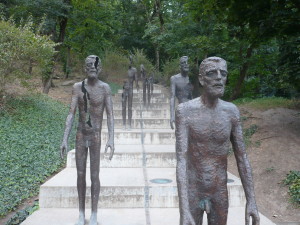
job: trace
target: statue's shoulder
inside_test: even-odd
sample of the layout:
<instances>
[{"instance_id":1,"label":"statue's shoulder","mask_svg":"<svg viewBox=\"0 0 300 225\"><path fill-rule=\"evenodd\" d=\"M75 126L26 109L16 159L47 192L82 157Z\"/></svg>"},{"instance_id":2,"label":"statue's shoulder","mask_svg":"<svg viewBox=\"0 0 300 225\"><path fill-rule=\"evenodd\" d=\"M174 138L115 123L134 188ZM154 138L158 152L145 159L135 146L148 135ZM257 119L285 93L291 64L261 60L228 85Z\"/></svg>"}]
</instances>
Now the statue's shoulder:
<instances>
[{"instance_id":1,"label":"statue's shoulder","mask_svg":"<svg viewBox=\"0 0 300 225\"><path fill-rule=\"evenodd\" d=\"M106 83L100 80L99 81L99 86L105 90L105 91L110 93L111 92L111 88L110 88L109 84Z\"/></svg>"},{"instance_id":2,"label":"statue's shoulder","mask_svg":"<svg viewBox=\"0 0 300 225\"><path fill-rule=\"evenodd\" d=\"M73 87L73 91L76 91L81 90L82 85L82 81L74 83Z\"/></svg>"},{"instance_id":3,"label":"statue's shoulder","mask_svg":"<svg viewBox=\"0 0 300 225\"><path fill-rule=\"evenodd\" d=\"M200 102L201 104L200 97L197 98L195 98L186 102L184 102L178 105L177 110L179 112L183 114L185 114L189 113L193 110L201 108L200 107Z\"/></svg>"},{"instance_id":4,"label":"statue's shoulder","mask_svg":"<svg viewBox=\"0 0 300 225\"><path fill-rule=\"evenodd\" d=\"M239 117L239 113L240 115L238 107L234 104L233 103L222 100L221 101L220 99L223 110L229 113L234 117Z\"/></svg>"}]
</instances>

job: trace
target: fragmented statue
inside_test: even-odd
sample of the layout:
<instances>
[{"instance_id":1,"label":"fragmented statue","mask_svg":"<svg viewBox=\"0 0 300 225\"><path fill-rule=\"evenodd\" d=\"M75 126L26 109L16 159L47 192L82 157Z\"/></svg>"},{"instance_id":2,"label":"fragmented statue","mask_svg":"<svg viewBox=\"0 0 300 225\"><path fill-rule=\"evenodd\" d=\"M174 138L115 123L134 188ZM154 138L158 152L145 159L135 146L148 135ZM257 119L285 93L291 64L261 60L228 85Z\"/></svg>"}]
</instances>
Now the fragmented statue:
<instances>
[{"instance_id":1,"label":"fragmented statue","mask_svg":"<svg viewBox=\"0 0 300 225\"><path fill-rule=\"evenodd\" d=\"M85 225L86 172L86 167L88 151L90 155L91 190L91 211L92 209L89 225L97 225L97 209L100 190L99 170L100 166L101 130L104 110L106 110L108 131L109 138L105 148L105 154L110 147L110 154L109 159L112 159L114 152L114 129L113 106L111 95L111 91L109 85L99 80L98 76L101 70L101 62L99 56L91 55L85 59L85 70L87 74L87 78L81 82L75 83L73 87L71 104L69 113L66 120L66 125L61 148L61 157L64 157L68 148L68 138L71 130L77 107L79 111L79 120L76 137L76 148L75 152L77 173L77 185L79 200L79 217L77 225Z\"/></svg>"},{"instance_id":2,"label":"fragmented statue","mask_svg":"<svg viewBox=\"0 0 300 225\"><path fill-rule=\"evenodd\" d=\"M183 55L180 59L180 73L171 77L170 80L171 85L170 90L171 88L170 107L170 124L172 129L174 129L175 117L175 95L179 103L182 103L192 99L192 85L189 80L188 73L189 72L188 57Z\"/></svg>"},{"instance_id":3,"label":"fragmented statue","mask_svg":"<svg viewBox=\"0 0 300 225\"><path fill-rule=\"evenodd\" d=\"M136 83L136 88L139 89L138 81L137 70L136 68L132 66L133 62L132 56L130 56L130 63L128 71L128 84L126 84L126 90L125 90L127 93L123 95L122 93L122 112L123 126L125 130L126 128L126 107L127 105L128 113L128 124L129 130L131 127L132 116L132 112L133 92L133 86L134 80ZM124 90L124 85L123 87L123 92ZM128 105L126 104L128 101Z\"/></svg>"},{"instance_id":4,"label":"fragmented statue","mask_svg":"<svg viewBox=\"0 0 300 225\"><path fill-rule=\"evenodd\" d=\"M143 105L145 106L149 106L151 101L151 96L153 93L153 73L150 74L152 75L148 77L144 66L145 65L141 64L140 69L141 76L143 84Z\"/></svg>"},{"instance_id":5,"label":"fragmented statue","mask_svg":"<svg viewBox=\"0 0 300 225\"><path fill-rule=\"evenodd\" d=\"M204 210L208 217L208 224L213 225L226 225L227 221L228 207L227 176L227 157L230 142L231 142L237 163L238 169L246 196L246 216L245 214L246 225L249 225L250 216L252 219L252 225L259 225L259 216L255 198L251 167L246 152L244 144L239 112L238 108L233 104L219 99L224 93L225 84L227 77L227 65L224 59L217 57L211 57L204 60L200 66L199 77L199 81L203 88L202 96L179 105L176 111L176 129L177 181L179 199L180 217L180 225L198 225L202 224Z\"/></svg>"}]
</instances>

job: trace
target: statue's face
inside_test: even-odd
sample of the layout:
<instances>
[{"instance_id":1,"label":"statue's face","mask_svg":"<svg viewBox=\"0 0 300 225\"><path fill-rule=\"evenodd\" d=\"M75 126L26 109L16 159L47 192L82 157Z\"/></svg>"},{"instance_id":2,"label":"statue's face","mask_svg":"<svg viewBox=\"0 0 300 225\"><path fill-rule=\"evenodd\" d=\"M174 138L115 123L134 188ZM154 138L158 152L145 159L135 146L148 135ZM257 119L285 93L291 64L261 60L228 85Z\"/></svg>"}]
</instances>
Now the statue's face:
<instances>
[{"instance_id":1,"label":"statue's face","mask_svg":"<svg viewBox=\"0 0 300 225\"><path fill-rule=\"evenodd\" d=\"M203 75L199 75L199 81L203 87L204 91L209 95L212 97L219 97L223 96L225 88L225 84L227 79L227 68L226 61L220 61L216 62L210 61L205 65Z\"/></svg>"},{"instance_id":2,"label":"statue's face","mask_svg":"<svg viewBox=\"0 0 300 225\"><path fill-rule=\"evenodd\" d=\"M188 59L184 59L180 61L180 67L181 71L186 73L189 72L189 68Z\"/></svg>"},{"instance_id":3,"label":"statue's face","mask_svg":"<svg viewBox=\"0 0 300 225\"><path fill-rule=\"evenodd\" d=\"M87 74L88 78L98 78L98 76L101 70L101 63L99 57L95 56L90 56L86 58L85 65L85 70Z\"/></svg>"}]
</instances>

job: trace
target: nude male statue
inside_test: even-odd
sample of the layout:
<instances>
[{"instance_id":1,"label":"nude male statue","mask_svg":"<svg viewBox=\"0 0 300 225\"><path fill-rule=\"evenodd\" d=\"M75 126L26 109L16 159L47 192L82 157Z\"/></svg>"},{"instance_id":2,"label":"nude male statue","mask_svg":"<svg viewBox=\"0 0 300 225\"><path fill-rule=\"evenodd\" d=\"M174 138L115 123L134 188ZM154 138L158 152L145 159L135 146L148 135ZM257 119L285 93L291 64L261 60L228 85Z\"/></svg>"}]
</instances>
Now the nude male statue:
<instances>
[{"instance_id":1,"label":"nude male statue","mask_svg":"<svg viewBox=\"0 0 300 225\"><path fill-rule=\"evenodd\" d=\"M100 190L100 182L99 178L101 139L101 132L104 109L106 110L107 118L107 122L109 138L105 148L105 154L110 147L110 154L109 159L112 159L114 152L114 128L113 107L111 95L111 91L109 85L99 80L98 76L101 70L101 62L99 56L91 55L85 59L85 70L88 78L81 82L75 83L73 87L71 104L69 113L66 120L66 125L61 148L61 157L64 157L68 148L68 140L77 107L79 111L79 121L76 136L76 151L77 185L79 201L79 217L77 225L85 225L86 172L86 166L88 150L90 154L91 191L92 212L91 215L89 225L97 225L97 208Z\"/></svg>"},{"instance_id":2,"label":"nude male statue","mask_svg":"<svg viewBox=\"0 0 300 225\"><path fill-rule=\"evenodd\" d=\"M171 88L170 109L170 125L172 129L174 129L175 117L175 95L179 103L182 103L192 99L192 93L191 84L189 80L188 73L189 72L188 57L183 55L180 59L180 73L171 77L170 79L171 83Z\"/></svg>"},{"instance_id":3,"label":"nude male statue","mask_svg":"<svg viewBox=\"0 0 300 225\"><path fill-rule=\"evenodd\" d=\"M130 63L128 71L128 85L129 87L126 95L124 95L124 98L128 99L128 124L130 130L131 128L132 114L132 110L133 92L133 86L134 80L136 83L136 88L139 89L138 81L137 70L136 68L132 66L133 62L132 56L130 56ZM123 126L125 130L126 128L126 103L124 104L123 102L125 102L125 99L123 99L123 95L122 94L122 112Z\"/></svg>"},{"instance_id":4,"label":"nude male statue","mask_svg":"<svg viewBox=\"0 0 300 225\"><path fill-rule=\"evenodd\" d=\"M151 96L153 92L153 75L152 73L150 77L147 76L145 68L143 64L141 64L140 67L140 71L143 84L143 105L145 106L150 106Z\"/></svg>"},{"instance_id":5,"label":"nude male statue","mask_svg":"<svg viewBox=\"0 0 300 225\"><path fill-rule=\"evenodd\" d=\"M227 176L227 163L228 145L231 141L241 179L247 200L245 216L246 225L249 225L250 216L252 219L252 225L259 225L260 221L255 198L251 167L246 152L244 144L239 112L238 108L233 104L219 99L224 93L224 89L227 76L227 65L224 59L217 57L211 57L204 60L200 65L199 80L203 88L203 93L200 97L181 104L177 107L176 114L176 129L177 181L179 198L180 218L180 225L198 225L202 224L204 210L208 214L208 225L226 225L227 221L228 207Z\"/></svg>"}]
</instances>

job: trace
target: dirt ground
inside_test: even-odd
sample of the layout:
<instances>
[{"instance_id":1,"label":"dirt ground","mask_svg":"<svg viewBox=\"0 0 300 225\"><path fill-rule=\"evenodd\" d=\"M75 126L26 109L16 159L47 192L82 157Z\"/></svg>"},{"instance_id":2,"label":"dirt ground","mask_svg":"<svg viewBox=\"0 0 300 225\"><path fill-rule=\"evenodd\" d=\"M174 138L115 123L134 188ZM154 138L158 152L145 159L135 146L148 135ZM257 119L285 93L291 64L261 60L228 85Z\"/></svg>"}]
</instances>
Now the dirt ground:
<instances>
[{"instance_id":1,"label":"dirt ground","mask_svg":"<svg viewBox=\"0 0 300 225\"><path fill-rule=\"evenodd\" d=\"M241 115L248 118L244 123L244 127L249 127L250 124L255 124L259 127L252 137L250 146L246 149L252 167L256 194L256 199L260 212L269 218L275 223L282 222L300 222L300 209L292 205L289 200L288 189L282 182L290 170L300 170L300 111L283 108L276 108L263 111L259 111L248 108L240 108ZM230 155L228 169L233 174L238 176L234 155Z\"/></svg>"},{"instance_id":2,"label":"dirt ground","mask_svg":"<svg viewBox=\"0 0 300 225\"><path fill-rule=\"evenodd\" d=\"M290 170L300 170L300 110L295 110L283 108L276 108L262 111L244 107L240 107L241 116L246 119L243 126L246 128L252 124L256 124L258 128L251 139L251 143L247 148L247 153L252 167L256 194L256 199L260 212L269 218L275 223L288 222L300 222L300 208L295 207L289 200L288 189L282 182ZM72 83L82 80L78 77L69 82L58 80L54 80L55 87L50 90L49 96L62 102L68 104L70 103L72 88ZM234 155L229 155L228 170L235 175L238 176ZM21 89L17 92L22 93ZM37 91L39 88L37 82Z\"/></svg>"}]
</instances>

